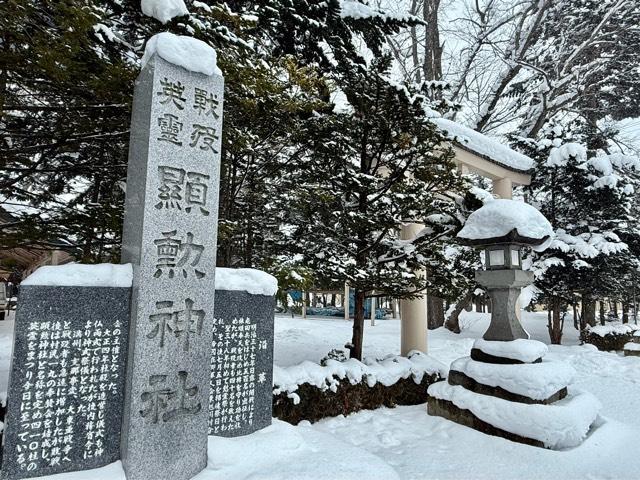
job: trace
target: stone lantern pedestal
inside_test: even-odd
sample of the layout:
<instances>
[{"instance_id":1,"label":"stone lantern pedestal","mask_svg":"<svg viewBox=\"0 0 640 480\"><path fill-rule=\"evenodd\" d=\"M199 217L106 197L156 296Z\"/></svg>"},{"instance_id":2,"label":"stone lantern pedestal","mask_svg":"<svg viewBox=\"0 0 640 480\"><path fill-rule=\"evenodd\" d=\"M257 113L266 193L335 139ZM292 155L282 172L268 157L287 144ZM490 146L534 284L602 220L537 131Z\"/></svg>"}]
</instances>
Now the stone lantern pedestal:
<instances>
[{"instance_id":1,"label":"stone lantern pedestal","mask_svg":"<svg viewBox=\"0 0 640 480\"><path fill-rule=\"evenodd\" d=\"M530 285L533 281L533 273L527 271L511 269L507 270L483 270L475 272L475 278L478 283L486 288L492 302L491 324L483 336L485 340L508 341L518 339L526 339L530 337L520 323L516 315L517 301L523 287Z\"/></svg>"}]
</instances>

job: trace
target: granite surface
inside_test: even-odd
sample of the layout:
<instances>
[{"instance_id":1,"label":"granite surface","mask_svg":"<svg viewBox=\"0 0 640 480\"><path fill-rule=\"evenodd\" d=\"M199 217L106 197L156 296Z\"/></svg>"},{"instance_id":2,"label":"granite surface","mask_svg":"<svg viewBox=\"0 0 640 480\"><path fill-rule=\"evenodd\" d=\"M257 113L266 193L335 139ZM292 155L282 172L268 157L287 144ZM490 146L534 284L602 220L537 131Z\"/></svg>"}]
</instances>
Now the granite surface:
<instances>
[{"instance_id":1,"label":"granite surface","mask_svg":"<svg viewBox=\"0 0 640 480\"><path fill-rule=\"evenodd\" d=\"M209 407L209 434L218 436L233 437L248 434L270 425L272 420L272 394L274 322L274 312L275 300L274 296L256 295L241 291L230 291L216 290L215 295L215 321L211 360L211 389Z\"/></svg>"},{"instance_id":2,"label":"granite surface","mask_svg":"<svg viewBox=\"0 0 640 480\"><path fill-rule=\"evenodd\" d=\"M59 287L34 285L22 287L16 317L2 466L2 478L11 480L95 468L114 462L119 458L119 441L121 430L131 288L109 287Z\"/></svg>"},{"instance_id":3,"label":"granite surface","mask_svg":"<svg viewBox=\"0 0 640 480\"><path fill-rule=\"evenodd\" d=\"M517 339L528 339L529 335L522 326L516 315L517 301L521 293L521 288L532 283L533 279L533 273L528 271L509 269L511 270L484 270L476 271L475 278L478 283L487 288L487 292L491 299L492 310L491 315L491 323L483 336L484 340L501 341L509 341Z\"/></svg>"},{"instance_id":4,"label":"granite surface","mask_svg":"<svg viewBox=\"0 0 640 480\"><path fill-rule=\"evenodd\" d=\"M214 304L214 287L222 116L223 78L217 75L209 76L188 71L165 61L156 55L145 65L136 82L133 109L125 208L122 262L133 263L134 269L129 356L121 453L127 480L188 480L207 465L209 371L202 366L210 363Z\"/></svg>"}]
</instances>

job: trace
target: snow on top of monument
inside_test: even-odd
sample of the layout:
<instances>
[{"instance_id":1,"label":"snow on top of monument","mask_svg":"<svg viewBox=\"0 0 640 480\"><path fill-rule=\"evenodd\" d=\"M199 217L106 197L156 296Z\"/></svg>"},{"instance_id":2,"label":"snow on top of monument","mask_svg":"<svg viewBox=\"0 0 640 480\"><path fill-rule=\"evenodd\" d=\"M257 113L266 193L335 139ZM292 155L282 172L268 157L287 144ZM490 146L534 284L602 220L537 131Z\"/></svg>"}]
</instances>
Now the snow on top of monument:
<instances>
[{"instance_id":1,"label":"snow on top of monument","mask_svg":"<svg viewBox=\"0 0 640 480\"><path fill-rule=\"evenodd\" d=\"M487 202L480 208L472 213L468 218L463 228L457 235L460 239L479 240L505 236L510 232L515 229L520 236L538 239L553 236L553 228L547 219L534 207L521 201L506 199L495 199ZM540 247L536 247L540 250L546 248L548 241Z\"/></svg>"},{"instance_id":2,"label":"snow on top of monument","mask_svg":"<svg viewBox=\"0 0 640 480\"><path fill-rule=\"evenodd\" d=\"M282 368L274 365L274 394L288 392L295 402L299 400L294 393L300 385L305 384L313 385L323 390L337 391L339 381L347 378L351 384L357 384L364 380L372 388L377 382L389 387L402 379L411 377L418 385L425 374L431 375L436 374L444 378L447 373L447 367L437 360L418 351L411 351L407 357L391 355L381 360L373 360L365 359L364 363L354 359L349 359L343 362L328 359L325 366L309 361L305 361L300 364Z\"/></svg>"},{"instance_id":3,"label":"snow on top of monument","mask_svg":"<svg viewBox=\"0 0 640 480\"><path fill-rule=\"evenodd\" d=\"M132 264L119 265L115 264L98 264L92 265L71 263L69 264L54 266L43 266L39 268L24 280L20 285L59 286L96 287L131 287L133 275Z\"/></svg>"},{"instance_id":4,"label":"snow on top of monument","mask_svg":"<svg viewBox=\"0 0 640 480\"><path fill-rule=\"evenodd\" d=\"M624 345L623 349L629 351L640 351L640 343L630 342L629 342Z\"/></svg>"},{"instance_id":5,"label":"snow on top of monument","mask_svg":"<svg viewBox=\"0 0 640 480\"><path fill-rule=\"evenodd\" d=\"M635 332L640 332L640 325L616 323L615 322L607 325L600 325L589 327L588 332L603 337L607 335L626 335L631 334Z\"/></svg>"},{"instance_id":6,"label":"snow on top of monument","mask_svg":"<svg viewBox=\"0 0 640 480\"><path fill-rule=\"evenodd\" d=\"M481 420L499 429L518 435L540 441L548 448L561 449L577 446L585 439L602 406L599 400L590 393L575 393L551 405L518 403L470 391L461 386L450 385L446 382L438 382L429 386L428 394L433 397L454 403L458 408L468 410Z\"/></svg>"},{"instance_id":7,"label":"snow on top of monument","mask_svg":"<svg viewBox=\"0 0 640 480\"><path fill-rule=\"evenodd\" d=\"M463 357L451 363L451 370L460 372L480 383L492 387L499 387L509 392L537 400L545 400L573 382L577 374L576 370L569 365L561 362L549 362L518 364L494 364L475 361L468 357Z\"/></svg>"},{"instance_id":8,"label":"snow on top of monument","mask_svg":"<svg viewBox=\"0 0 640 480\"><path fill-rule=\"evenodd\" d=\"M527 363L531 363L540 358L544 357L548 352L548 346L541 342L535 340L525 339L518 339L511 341L489 341L482 339L476 339L472 347L477 349L488 355L516 360Z\"/></svg>"},{"instance_id":9,"label":"snow on top of monument","mask_svg":"<svg viewBox=\"0 0 640 480\"><path fill-rule=\"evenodd\" d=\"M531 170L535 164L534 160L523 154L516 151L501 143L497 140L458 123L441 117L429 118L442 130L447 131L447 137L457 143L464 148L469 150L493 162L501 165L509 169L524 172Z\"/></svg>"},{"instance_id":10,"label":"snow on top of monument","mask_svg":"<svg viewBox=\"0 0 640 480\"><path fill-rule=\"evenodd\" d=\"M162 32L155 35L147 42L142 60L142 68L156 53L166 61L190 71L210 75L216 74L222 76L222 72L217 65L217 54L214 48L202 41L191 37L175 35L169 32Z\"/></svg>"},{"instance_id":11,"label":"snow on top of monument","mask_svg":"<svg viewBox=\"0 0 640 480\"><path fill-rule=\"evenodd\" d=\"M263 271L254 269L242 268L238 269L217 267L215 277L215 286L216 290L244 291L251 294L272 296L276 294L278 287L277 279L271 275Z\"/></svg>"},{"instance_id":12,"label":"snow on top of monument","mask_svg":"<svg viewBox=\"0 0 640 480\"><path fill-rule=\"evenodd\" d=\"M183 0L141 0L141 4L142 12L146 15L154 18L164 24L176 17L188 15L190 14Z\"/></svg>"}]
</instances>

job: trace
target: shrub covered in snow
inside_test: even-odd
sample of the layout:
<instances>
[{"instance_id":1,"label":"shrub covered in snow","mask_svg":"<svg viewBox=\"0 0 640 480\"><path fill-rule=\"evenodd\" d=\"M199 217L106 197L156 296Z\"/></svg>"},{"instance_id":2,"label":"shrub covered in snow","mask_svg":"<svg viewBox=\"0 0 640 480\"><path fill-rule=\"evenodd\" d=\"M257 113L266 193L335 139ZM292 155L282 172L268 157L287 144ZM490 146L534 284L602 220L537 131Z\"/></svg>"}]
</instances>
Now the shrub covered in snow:
<instances>
[{"instance_id":1,"label":"shrub covered in snow","mask_svg":"<svg viewBox=\"0 0 640 480\"><path fill-rule=\"evenodd\" d=\"M412 352L409 357L391 356L379 361L375 360L364 363L351 359L341 362L326 358L323 366L309 361L287 368L274 367L274 383L273 416L295 425L303 420L314 422L327 417L349 414L364 409L375 409L382 406L391 407L398 405L415 405L427 402L427 388L433 383L440 380L446 376L446 367L432 358L419 352Z\"/></svg>"},{"instance_id":2,"label":"shrub covered in snow","mask_svg":"<svg viewBox=\"0 0 640 480\"><path fill-rule=\"evenodd\" d=\"M640 325L616 323L612 323L607 325L601 325L589 328L581 332L581 340L585 343L592 344L602 351L615 351L624 349L625 344L634 341L634 335L640 334Z\"/></svg>"}]
</instances>

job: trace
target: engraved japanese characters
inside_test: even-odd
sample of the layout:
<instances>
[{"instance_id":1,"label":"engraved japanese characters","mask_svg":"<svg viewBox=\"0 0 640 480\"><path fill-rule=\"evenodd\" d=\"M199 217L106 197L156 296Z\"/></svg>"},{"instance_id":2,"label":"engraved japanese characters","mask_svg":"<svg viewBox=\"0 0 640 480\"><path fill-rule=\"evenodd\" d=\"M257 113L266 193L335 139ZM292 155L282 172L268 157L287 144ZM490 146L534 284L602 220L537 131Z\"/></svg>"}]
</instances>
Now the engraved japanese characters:
<instances>
[{"instance_id":1,"label":"engraved japanese characters","mask_svg":"<svg viewBox=\"0 0 640 480\"><path fill-rule=\"evenodd\" d=\"M123 424L122 459L128 480L167 479L189 479L205 467L207 456L207 422L209 395L209 378L203 366L209 364L213 322L215 263L223 89L222 77L191 72L165 61L157 54L144 67L136 83L129 160L123 243L123 261L134 264L128 382Z\"/></svg>"},{"instance_id":2,"label":"engraved japanese characters","mask_svg":"<svg viewBox=\"0 0 640 480\"><path fill-rule=\"evenodd\" d=\"M119 443L123 403L129 315L130 288L25 285L21 289L20 303L16 319L9 401L3 451L2 478L10 480L99 467L119 459Z\"/></svg>"}]
</instances>

